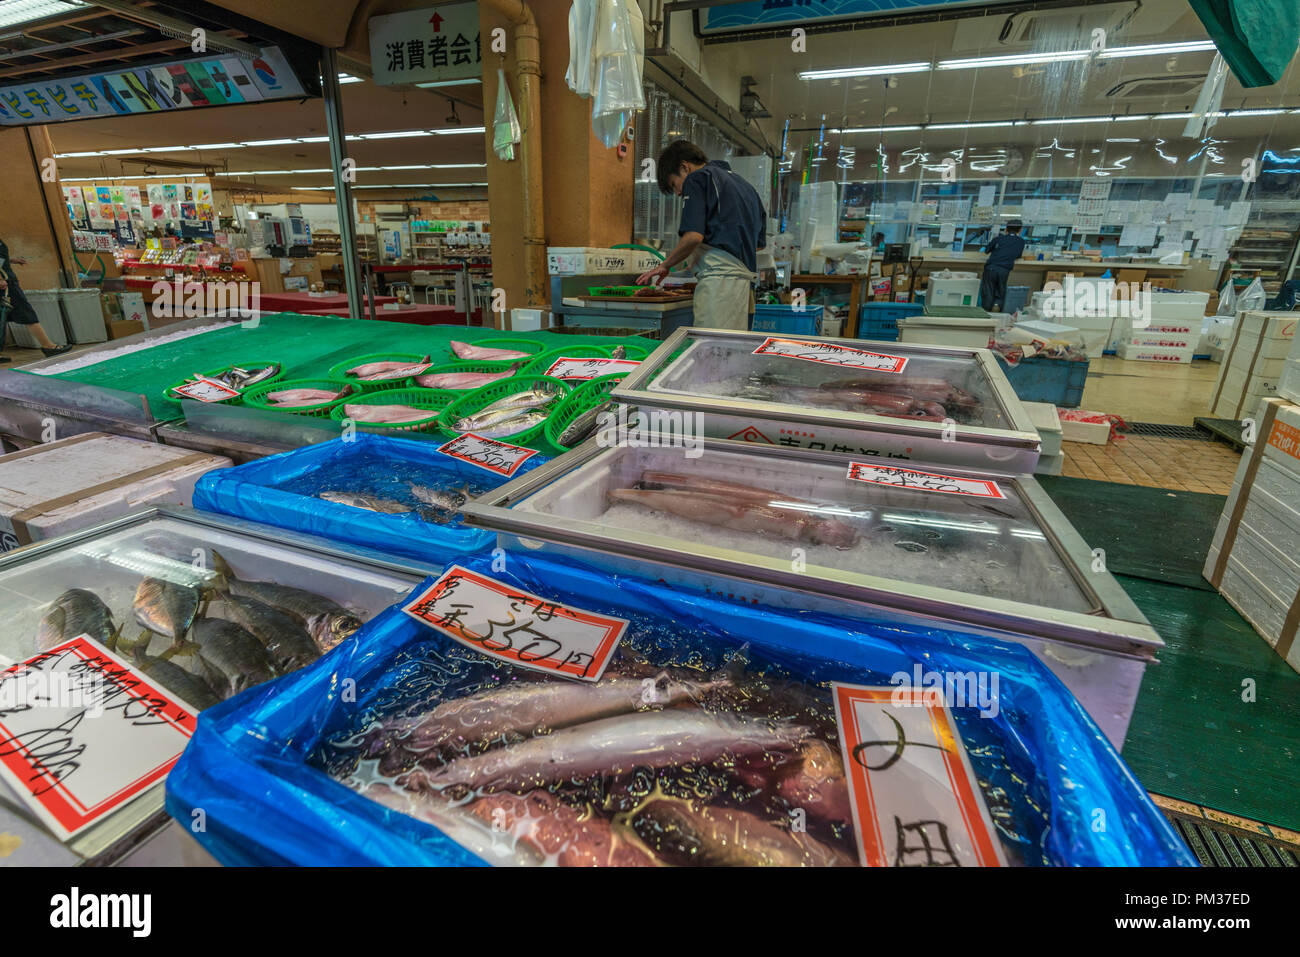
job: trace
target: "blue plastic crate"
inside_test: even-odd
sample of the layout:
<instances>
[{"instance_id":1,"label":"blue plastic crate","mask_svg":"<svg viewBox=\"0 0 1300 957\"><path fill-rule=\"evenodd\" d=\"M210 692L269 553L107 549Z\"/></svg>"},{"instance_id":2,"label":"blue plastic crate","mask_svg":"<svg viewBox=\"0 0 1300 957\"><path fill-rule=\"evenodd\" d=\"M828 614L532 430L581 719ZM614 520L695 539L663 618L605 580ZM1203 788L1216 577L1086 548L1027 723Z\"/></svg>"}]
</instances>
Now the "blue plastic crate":
<instances>
[{"instance_id":1,"label":"blue plastic crate","mask_svg":"<svg viewBox=\"0 0 1300 957\"><path fill-rule=\"evenodd\" d=\"M899 336L899 321L909 316L920 315L925 307L920 303L872 302L861 305L858 332L858 338L885 341L896 341Z\"/></svg>"},{"instance_id":2,"label":"blue plastic crate","mask_svg":"<svg viewBox=\"0 0 1300 957\"><path fill-rule=\"evenodd\" d=\"M1007 286L1002 311L1011 314L1023 309L1029 300L1030 290L1028 286Z\"/></svg>"},{"instance_id":3,"label":"blue plastic crate","mask_svg":"<svg viewBox=\"0 0 1300 957\"><path fill-rule=\"evenodd\" d=\"M1022 401L1043 402L1066 408L1076 408L1081 405L1089 364L1088 360L1078 361L1040 357L1023 359L1014 366L1009 366L1001 355L997 355L998 361L1014 391Z\"/></svg>"},{"instance_id":4,"label":"blue plastic crate","mask_svg":"<svg viewBox=\"0 0 1300 957\"><path fill-rule=\"evenodd\" d=\"M797 312L793 305L781 304L761 304L756 306L750 331L792 335L801 335L812 336L820 334L823 307L806 305Z\"/></svg>"}]
</instances>

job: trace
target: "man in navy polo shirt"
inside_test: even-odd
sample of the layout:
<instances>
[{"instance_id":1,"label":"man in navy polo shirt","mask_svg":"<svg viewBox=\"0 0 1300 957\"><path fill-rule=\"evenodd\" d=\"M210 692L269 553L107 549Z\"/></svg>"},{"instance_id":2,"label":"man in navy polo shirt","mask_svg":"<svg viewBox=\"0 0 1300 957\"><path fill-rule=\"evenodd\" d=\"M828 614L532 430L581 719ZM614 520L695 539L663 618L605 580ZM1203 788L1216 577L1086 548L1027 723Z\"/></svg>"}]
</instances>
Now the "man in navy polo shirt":
<instances>
[{"instance_id":1,"label":"man in navy polo shirt","mask_svg":"<svg viewBox=\"0 0 1300 957\"><path fill-rule=\"evenodd\" d=\"M993 238L983 251L989 254L982 275L980 293L980 307L989 312L999 311L1005 303L1008 277L1025 249L1026 243L1020 235L1022 224L1020 220L1011 220L1007 225L1007 233Z\"/></svg>"},{"instance_id":2,"label":"man in navy polo shirt","mask_svg":"<svg viewBox=\"0 0 1300 957\"><path fill-rule=\"evenodd\" d=\"M689 259L697 281L694 299L694 326L746 330L753 311L753 283L757 276L757 251L766 246L766 213L758 193L744 178L733 172L725 161L710 161L699 147L683 139L670 144L659 157L657 169L659 187L664 193L682 195L684 202L679 228L680 241L661 265L639 276L637 282L642 284L666 277L674 266Z\"/></svg>"}]
</instances>

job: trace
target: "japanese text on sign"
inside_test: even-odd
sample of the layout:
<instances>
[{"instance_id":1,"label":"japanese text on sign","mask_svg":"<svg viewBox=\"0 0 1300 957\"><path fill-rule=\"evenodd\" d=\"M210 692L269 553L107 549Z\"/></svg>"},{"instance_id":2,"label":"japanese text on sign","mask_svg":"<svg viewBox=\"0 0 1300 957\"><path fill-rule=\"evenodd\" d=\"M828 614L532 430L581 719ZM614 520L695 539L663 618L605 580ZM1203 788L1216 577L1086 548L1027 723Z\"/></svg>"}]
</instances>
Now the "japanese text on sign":
<instances>
[{"instance_id":1,"label":"japanese text on sign","mask_svg":"<svg viewBox=\"0 0 1300 957\"><path fill-rule=\"evenodd\" d=\"M193 711L83 634L0 673L0 779L12 787L34 813L64 839L71 837L162 780L183 751L196 725Z\"/></svg>"},{"instance_id":2,"label":"japanese text on sign","mask_svg":"<svg viewBox=\"0 0 1300 957\"><path fill-rule=\"evenodd\" d=\"M371 58L374 80L379 85L410 84L472 78L482 76L482 50L477 3L462 3L409 11L370 18L369 25Z\"/></svg>"},{"instance_id":3,"label":"japanese text on sign","mask_svg":"<svg viewBox=\"0 0 1300 957\"><path fill-rule=\"evenodd\" d=\"M868 866L997 866L1003 863L1001 847L949 710L925 688L867 687L834 683L832 688L861 864Z\"/></svg>"},{"instance_id":4,"label":"japanese text on sign","mask_svg":"<svg viewBox=\"0 0 1300 957\"><path fill-rule=\"evenodd\" d=\"M608 358L586 358L560 357L543 373L547 376L563 379L576 379L587 380L606 375L630 372L640 365L640 361Z\"/></svg>"},{"instance_id":5,"label":"japanese text on sign","mask_svg":"<svg viewBox=\"0 0 1300 957\"><path fill-rule=\"evenodd\" d=\"M624 619L595 614L556 603L457 566L453 566L437 581L403 608L407 614L470 648L522 667L594 682L599 680L628 623Z\"/></svg>"},{"instance_id":6,"label":"japanese text on sign","mask_svg":"<svg viewBox=\"0 0 1300 957\"><path fill-rule=\"evenodd\" d=\"M958 477L939 473L857 462L851 462L848 471L848 479L902 488L970 496L1003 499L1007 498L996 482L991 480Z\"/></svg>"},{"instance_id":7,"label":"japanese text on sign","mask_svg":"<svg viewBox=\"0 0 1300 957\"><path fill-rule=\"evenodd\" d=\"M1300 430L1283 422L1275 420L1268 438L1268 444L1293 457L1300 458Z\"/></svg>"},{"instance_id":8,"label":"japanese text on sign","mask_svg":"<svg viewBox=\"0 0 1300 957\"><path fill-rule=\"evenodd\" d=\"M501 475L512 476L527 459L537 454L536 450L510 444L479 436L473 433L465 433L439 447L438 451Z\"/></svg>"},{"instance_id":9,"label":"japanese text on sign","mask_svg":"<svg viewBox=\"0 0 1300 957\"><path fill-rule=\"evenodd\" d=\"M775 337L768 337L752 354L788 357L860 369L893 373L902 373L909 360L905 357L881 354L825 342Z\"/></svg>"},{"instance_id":10,"label":"japanese text on sign","mask_svg":"<svg viewBox=\"0 0 1300 957\"><path fill-rule=\"evenodd\" d=\"M194 380L175 387L173 391L187 398L209 403L223 401L240 396L240 392L214 380L198 375Z\"/></svg>"}]
</instances>

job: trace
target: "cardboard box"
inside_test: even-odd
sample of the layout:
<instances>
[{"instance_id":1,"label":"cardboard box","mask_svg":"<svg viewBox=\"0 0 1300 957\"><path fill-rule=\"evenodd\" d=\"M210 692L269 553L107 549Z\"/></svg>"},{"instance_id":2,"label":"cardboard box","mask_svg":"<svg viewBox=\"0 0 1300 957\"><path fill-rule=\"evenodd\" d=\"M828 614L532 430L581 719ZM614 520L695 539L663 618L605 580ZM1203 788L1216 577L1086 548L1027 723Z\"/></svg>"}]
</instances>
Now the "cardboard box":
<instances>
[{"instance_id":1,"label":"cardboard box","mask_svg":"<svg viewBox=\"0 0 1300 957\"><path fill-rule=\"evenodd\" d=\"M108 323L109 340L119 339L145 331L145 326L142 321L134 320L121 320Z\"/></svg>"},{"instance_id":2,"label":"cardboard box","mask_svg":"<svg viewBox=\"0 0 1300 957\"><path fill-rule=\"evenodd\" d=\"M1146 280L1153 289L1176 289L1178 280L1172 277L1155 277Z\"/></svg>"},{"instance_id":3,"label":"cardboard box","mask_svg":"<svg viewBox=\"0 0 1300 957\"><path fill-rule=\"evenodd\" d=\"M1146 279L1147 271L1144 269L1120 269L1115 272L1116 284L1116 294L1119 290L1119 284L1143 283Z\"/></svg>"}]
</instances>

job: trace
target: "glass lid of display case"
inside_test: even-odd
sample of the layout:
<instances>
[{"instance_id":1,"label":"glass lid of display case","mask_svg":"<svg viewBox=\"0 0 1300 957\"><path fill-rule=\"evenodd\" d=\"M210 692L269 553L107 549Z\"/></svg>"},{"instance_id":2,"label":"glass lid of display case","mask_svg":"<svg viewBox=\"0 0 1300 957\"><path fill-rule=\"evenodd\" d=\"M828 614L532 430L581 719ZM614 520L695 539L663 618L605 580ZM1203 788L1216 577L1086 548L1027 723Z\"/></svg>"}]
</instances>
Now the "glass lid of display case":
<instances>
[{"instance_id":1,"label":"glass lid of display case","mask_svg":"<svg viewBox=\"0 0 1300 957\"><path fill-rule=\"evenodd\" d=\"M917 422L942 423L950 419L961 425L1002 430L1023 430L1024 423L1015 421L987 363L982 361L978 350L945 349L853 340L812 339L754 334L718 334L713 330L684 330L681 348L661 363L647 360L654 370L635 373L623 385L659 395L687 396L796 407L815 412L849 412Z\"/></svg>"}]
</instances>

